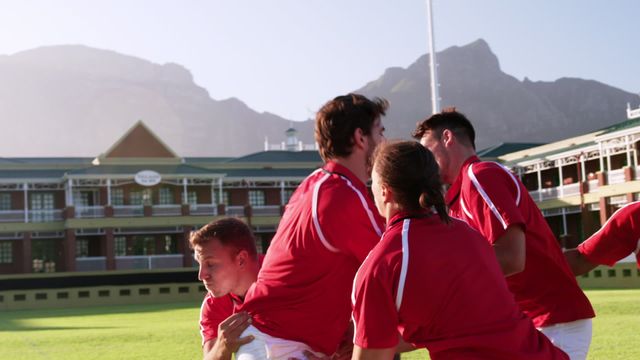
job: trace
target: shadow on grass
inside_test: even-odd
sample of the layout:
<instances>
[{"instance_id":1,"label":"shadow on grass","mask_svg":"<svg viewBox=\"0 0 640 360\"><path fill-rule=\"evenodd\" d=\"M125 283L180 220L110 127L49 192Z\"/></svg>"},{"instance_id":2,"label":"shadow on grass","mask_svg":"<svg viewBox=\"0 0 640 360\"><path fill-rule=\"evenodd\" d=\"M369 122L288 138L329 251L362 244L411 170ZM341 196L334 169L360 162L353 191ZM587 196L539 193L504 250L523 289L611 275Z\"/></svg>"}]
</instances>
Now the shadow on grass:
<instances>
[{"instance_id":1,"label":"shadow on grass","mask_svg":"<svg viewBox=\"0 0 640 360\"><path fill-rule=\"evenodd\" d=\"M30 319L41 319L46 318L91 316L95 315L134 314L179 310L186 309L199 309L202 303L190 301L189 302L154 304L113 305L104 306L84 307L53 309L38 309L22 310L0 311L0 331L5 331L6 326L3 324Z\"/></svg>"},{"instance_id":2,"label":"shadow on grass","mask_svg":"<svg viewBox=\"0 0 640 360\"><path fill-rule=\"evenodd\" d=\"M0 333L5 332L17 332L40 331L48 331L71 330L100 330L115 329L118 327L99 327L67 326L26 326L18 324L14 322L10 322L3 324L0 328Z\"/></svg>"}]
</instances>

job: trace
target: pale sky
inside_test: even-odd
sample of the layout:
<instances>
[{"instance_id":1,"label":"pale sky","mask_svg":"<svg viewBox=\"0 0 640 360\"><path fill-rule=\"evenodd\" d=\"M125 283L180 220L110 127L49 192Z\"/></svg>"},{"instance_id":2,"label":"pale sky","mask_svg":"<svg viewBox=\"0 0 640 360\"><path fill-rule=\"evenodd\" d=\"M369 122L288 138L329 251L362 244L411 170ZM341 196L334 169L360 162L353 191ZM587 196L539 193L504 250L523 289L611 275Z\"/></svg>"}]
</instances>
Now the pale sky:
<instances>
[{"instance_id":1,"label":"pale sky","mask_svg":"<svg viewBox=\"0 0 640 360\"><path fill-rule=\"evenodd\" d=\"M45 45L81 44L143 58L159 64L170 62L181 64L191 71L197 84L207 89L212 98L220 100L235 96L255 110L270 112L292 120L303 120L312 116L325 101L339 94L354 90L379 77L387 67L406 67L427 52L427 17L425 0L75 0L0 0L0 54L8 55ZM562 77L576 77L597 80L630 92L640 93L640 40L637 20L640 15L640 0L434 0L436 50L465 45L479 38L485 39L499 59L503 71L521 80L526 76L533 81L552 81Z\"/></svg>"}]
</instances>

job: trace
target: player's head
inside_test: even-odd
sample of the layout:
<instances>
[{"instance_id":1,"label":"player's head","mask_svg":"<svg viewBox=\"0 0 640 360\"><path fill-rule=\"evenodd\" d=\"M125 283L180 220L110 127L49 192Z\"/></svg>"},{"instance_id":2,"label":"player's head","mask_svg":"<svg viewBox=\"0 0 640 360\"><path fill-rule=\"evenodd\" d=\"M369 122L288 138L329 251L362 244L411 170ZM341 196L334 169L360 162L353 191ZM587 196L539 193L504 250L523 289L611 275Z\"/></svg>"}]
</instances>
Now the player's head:
<instances>
[{"instance_id":1,"label":"player's head","mask_svg":"<svg viewBox=\"0 0 640 360\"><path fill-rule=\"evenodd\" d=\"M443 195L438 166L431 152L415 141L397 141L381 144L374 153L374 165L372 177L372 191L374 195L376 206L382 215L386 215L388 208L414 213L434 208L444 223L449 221Z\"/></svg>"},{"instance_id":2,"label":"player's head","mask_svg":"<svg viewBox=\"0 0 640 360\"><path fill-rule=\"evenodd\" d=\"M389 105L387 101L379 98L369 99L362 95L356 94L349 94L337 97L323 105L316 115L315 132L315 139L318 144L320 154L325 162L333 159L349 157L356 148L362 147L364 152L369 158L377 144L384 140L384 128L381 123L381 119L385 114Z\"/></svg>"},{"instance_id":3,"label":"player's head","mask_svg":"<svg viewBox=\"0 0 640 360\"><path fill-rule=\"evenodd\" d=\"M204 284L208 291L216 297L223 296L231 292L241 295L236 292L244 271L251 269L251 265L257 261L257 254L254 235L248 225L236 218L224 218L209 223L191 234L190 243L195 253L195 258L199 264L199 278Z\"/></svg>"},{"instance_id":4,"label":"player's head","mask_svg":"<svg viewBox=\"0 0 640 360\"><path fill-rule=\"evenodd\" d=\"M455 108L448 108L439 113L433 115L418 124L412 135L426 148L432 152L439 166L443 182L450 184L454 181L457 176L458 169L456 166L460 161L466 159L456 159L457 156L466 156L467 152L475 152L475 131L469 120L463 114L456 111Z\"/></svg>"}]
</instances>

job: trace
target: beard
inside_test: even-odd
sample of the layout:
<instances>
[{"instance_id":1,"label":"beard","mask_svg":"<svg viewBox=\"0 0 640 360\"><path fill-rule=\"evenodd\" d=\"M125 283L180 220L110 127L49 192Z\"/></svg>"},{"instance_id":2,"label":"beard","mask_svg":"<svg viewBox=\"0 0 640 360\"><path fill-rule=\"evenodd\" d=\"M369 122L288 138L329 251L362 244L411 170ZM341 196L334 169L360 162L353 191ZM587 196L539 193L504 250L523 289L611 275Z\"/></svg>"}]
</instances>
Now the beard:
<instances>
[{"instance_id":1,"label":"beard","mask_svg":"<svg viewBox=\"0 0 640 360\"><path fill-rule=\"evenodd\" d=\"M365 160L366 164L366 168L368 179L369 181L371 177L371 173L373 170L373 154L376 146L372 146L370 144L367 150Z\"/></svg>"}]
</instances>

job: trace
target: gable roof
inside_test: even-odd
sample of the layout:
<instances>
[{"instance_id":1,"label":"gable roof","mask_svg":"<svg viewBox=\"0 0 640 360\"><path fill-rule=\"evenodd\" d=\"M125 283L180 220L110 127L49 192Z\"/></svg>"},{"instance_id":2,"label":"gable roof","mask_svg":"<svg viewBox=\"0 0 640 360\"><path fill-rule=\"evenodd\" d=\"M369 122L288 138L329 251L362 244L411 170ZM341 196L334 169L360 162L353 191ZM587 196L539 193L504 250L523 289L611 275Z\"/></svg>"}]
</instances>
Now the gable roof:
<instances>
[{"instance_id":1,"label":"gable roof","mask_svg":"<svg viewBox=\"0 0 640 360\"><path fill-rule=\"evenodd\" d=\"M129 130L106 151L100 158L178 158L175 152L171 149L154 133L146 126L142 120L138 120Z\"/></svg>"}]
</instances>

